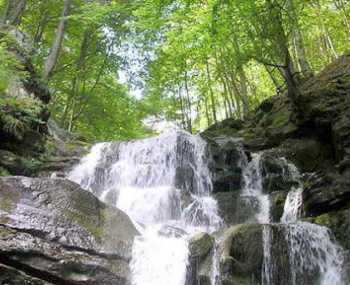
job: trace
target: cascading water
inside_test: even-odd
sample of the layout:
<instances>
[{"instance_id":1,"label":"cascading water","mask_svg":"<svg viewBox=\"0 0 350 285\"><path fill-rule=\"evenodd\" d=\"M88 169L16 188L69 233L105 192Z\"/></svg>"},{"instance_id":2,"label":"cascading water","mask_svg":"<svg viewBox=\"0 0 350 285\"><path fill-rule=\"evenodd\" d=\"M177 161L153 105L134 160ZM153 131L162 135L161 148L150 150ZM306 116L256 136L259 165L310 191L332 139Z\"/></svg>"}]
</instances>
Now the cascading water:
<instances>
[{"instance_id":1,"label":"cascading water","mask_svg":"<svg viewBox=\"0 0 350 285\"><path fill-rule=\"evenodd\" d=\"M90 154L83 158L80 164L73 169L69 175L69 179L78 183L84 188L92 192L102 200L119 208L124 211L130 216L141 233L134 241L131 264L132 278L132 285L184 285L186 281L186 268L188 260L188 240L194 233L202 231L210 232L219 228L222 223L218 214L216 201L210 196L212 189L211 176L208 167L209 156L207 153L205 141L198 136L193 136L184 132L176 131L153 138L122 143L104 143L95 145L92 149ZM187 198L183 199L184 194Z\"/></svg>"},{"instance_id":2,"label":"cascading water","mask_svg":"<svg viewBox=\"0 0 350 285\"><path fill-rule=\"evenodd\" d=\"M123 210L132 218L141 235L135 238L132 253L131 268L133 285L185 285L189 254L188 241L197 232L213 232L222 226L222 221L218 214L217 203L211 196L212 189L211 174L207 165L210 160L205 141L199 137L178 131L169 133L153 138L122 143L101 143L94 146L91 151L69 174L69 179L78 183L84 188L92 192L102 200ZM342 248L335 243L330 232L327 228L301 221L302 211L302 197L303 189L300 175L296 167L283 158L273 158L282 171L282 176L293 182L286 199L280 223L272 223L270 208L270 195L265 193L264 182L266 171L264 167L264 152L252 154L250 162L239 144L238 151L241 155L240 165L243 170L242 174L243 186L241 193L242 200L250 206L249 213L255 213L245 223L256 222L262 224L263 251L262 284L273 285L294 285L298 284L323 285L346 285L341 276L344 258ZM212 285L220 285L220 241L214 246L210 276Z\"/></svg>"},{"instance_id":3,"label":"cascading water","mask_svg":"<svg viewBox=\"0 0 350 285\"><path fill-rule=\"evenodd\" d=\"M283 279L283 284L292 284L343 285L342 272L344 257L342 248L335 243L329 230L325 227L305 222L299 221L302 211L302 194L303 190L302 186L301 177L296 167L284 158L279 158L278 160L286 171L282 171L284 176L288 176L298 182L298 187L293 186L289 192L286 199L283 213L280 224L270 224L270 208L269 195L264 193L263 184L262 163L263 153L252 154L252 160L244 166L243 173L244 186L242 191L241 196L250 196L252 201L256 200L259 206L252 206L255 210L255 218L257 222L263 224L263 244L264 256L262 272L262 283L268 285L279 285ZM277 263L279 257L275 256L274 246L274 242L283 242L287 248L287 257L289 268L281 268L282 265ZM279 236L282 231L283 237ZM280 255L284 253L276 252ZM277 238L281 240L274 240Z\"/></svg>"},{"instance_id":4,"label":"cascading water","mask_svg":"<svg viewBox=\"0 0 350 285\"><path fill-rule=\"evenodd\" d=\"M343 249L332 240L332 236L330 230L325 227L305 222L299 221L301 215L302 203L302 195L303 189L301 181L298 188L292 188L289 192L285 203L283 215L280 221L285 225L286 241L287 241L291 276L291 283L294 285L307 282L311 284L331 285L340 285L345 284L343 278L343 264L344 260ZM288 164L290 171L294 177L300 179L301 177L295 166L291 164Z\"/></svg>"},{"instance_id":5,"label":"cascading water","mask_svg":"<svg viewBox=\"0 0 350 285\"><path fill-rule=\"evenodd\" d=\"M245 197L249 197L253 199L253 204L256 200L258 202L256 214L255 216L258 223L262 223L262 224L270 222L270 205L269 196L263 192L262 171L262 167L261 163L262 157L262 153L253 153L252 156L252 160L244 167L243 174L243 179L244 185L243 190L241 196Z\"/></svg>"}]
</instances>

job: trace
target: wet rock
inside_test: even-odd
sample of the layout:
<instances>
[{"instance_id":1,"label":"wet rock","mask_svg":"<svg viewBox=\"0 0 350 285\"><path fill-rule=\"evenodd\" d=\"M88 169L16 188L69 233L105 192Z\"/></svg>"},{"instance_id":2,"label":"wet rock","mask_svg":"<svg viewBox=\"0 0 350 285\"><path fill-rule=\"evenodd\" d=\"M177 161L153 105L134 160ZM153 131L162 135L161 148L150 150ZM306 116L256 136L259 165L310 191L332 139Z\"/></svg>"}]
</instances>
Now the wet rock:
<instances>
[{"instance_id":1,"label":"wet rock","mask_svg":"<svg viewBox=\"0 0 350 285\"><path fill-rule=\"evenodd\" d=\"M19 272L18 276L22 273L40 281L54 284L126 284L129 278L129 264L133 239L138 233L127 215L117 209L108 206L102 203L90 193L81 189L74 183L61 179L34 179L22 177L9 177L0 179L0 265L10 267Z\"/></svg>"},{"instance_id":2,"label":"wet rock","mask_svg":"<svg viewBox=\"0 0 350 285\"><path fill-rule=\"evenodd\" d=\"M273 152L265 152L262 159L262 165L263 187L264 191L270 193L277 191L289 191L293 186L296 187L299 185L299 181L293 176L286 160L278 156Z\"/></svg>"},{"instance_id":3,"label":"wet rock","mask_svg":"<svg viewBox=\"0 0 350 285\"><path fill-rule=\"evenodd\" d=\"M9 285L51 285L54 283L50 283L28 275L21 271L12 267L6 266L2 264L0 264L0 284Z\"/></svg>"},{"instance_id":4,"label":"wet rock","mask_svg":"<svg viewBox=\"0 0 350 285\"><path fill-rule=\"evenodd\" d=\"M223 285L244 284L260 284L263 258L262 225L254 224L243 224L228 228L224 233L220 245L221 258L220 259L220 267Z\"/></svg>"},{"instance_id":5,"label":"wet rock","mask_svg":"<svg viewBox=\"0 0 350 285\"><path fill-rule=\"evenodd\" d=\"M342 210L326 213L309 219L310 221L320 225L325 226L331 229L335 236L337 240L346 250L350 251L350 238L349 240L350 232L350 209L345 209Z\"/></svg>"},{"instance_id":6,"label":"wet rock","mask_svg":"<svg viewBox=\"0 0 350 285\"><path fill-rule=\"evenodd\" d=\"M284 191L277 191L279 192L275 192L271 193L270 198L271 206L270 211L271 221L275 223L281 222L280 221L281 219L284 211L284 207L288 192Z\"/></svg>"},{"instance_id":7,"label":"wet rock","mask_svg":"<svg viewBox=\"0 0 350 285\"><path fill-rule=\"evenodd\" d=\"M303 194L304 208L306 216L315 216L323 214L328 212L340 210L349 207L350 191L350 176L345 175L341 175L335 172L319 172L309 176L305 183Z\"/></svg>"},{"instance_id":8,"label":"wet rock","mask_svg":"<svg viewBox=\"0 0 350 285\"><path fill-rule=\"evenodd\" d=\"M216 137L224 135L227 136L235 136L235 132L239 131L243 126L243 122L241 120L237 120L232 118L228 118L211 126L206 130L202 133L202 136L208 138Z\"/></svg>"},{"instance_id":9,"label":"wet rock","mask_svg":"<svg viewBox=\"0 0 350 285\"><path fill-rule=\"evenodd\" d=\"M189 242L189 264L187 268L186 281L186 285L210 285L211 257L211 253L213 249L214 245L214 238L206 233L200 233L191 238Z\"/></svg>"},{"instance_id":10,"label":"wet rock","mask_svg":"<svg viewBox=\"0 0 350 285\"><path fill-rule=\"evenodd\" d=\"M209 143L209 148L212 155L213 161L212 170L214 174L213 179L213 192L223 192L238 191L241 189L242 181L242 169L244 162L246 158L241 143L241 139L239 138L216 137L211 141Z\"/></svg>"},{"instance_id":11,"label":"wet rock","mask_svg":"<svg viewBox=\"0 0 350 285\"><path fill-rule=\"evenodd\" d=\"M222 192L214 194L214 196L217 202L220 215L224 221L225 224L229 226L232 225L239 224L247 222L254 222L254 216L257 211L259 207L259 204L255 197L241 196L241 192Z\"/></svg>"},{"instance_id":12,"label":"wet rock","mask_svg":"<svg viewBox=\"0 0 350 285\"><path fill-rule=\"evenodd\" d=\"M333 163L333 156L331 146L328 144L323 143L316 139L310 138L305 138L301 139L289 139L282 143L280 147L281 152L281 156L285 157L296 165L301 172L312 172L323 167Z\"/></svg>"}]
</instances>

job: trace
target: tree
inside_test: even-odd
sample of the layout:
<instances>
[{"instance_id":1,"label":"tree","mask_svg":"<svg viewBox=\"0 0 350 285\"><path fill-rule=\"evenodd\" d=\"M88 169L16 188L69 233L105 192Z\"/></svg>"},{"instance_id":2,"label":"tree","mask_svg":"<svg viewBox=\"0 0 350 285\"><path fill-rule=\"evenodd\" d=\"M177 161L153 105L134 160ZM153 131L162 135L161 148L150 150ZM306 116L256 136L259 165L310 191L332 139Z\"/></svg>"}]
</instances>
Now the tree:
<instances>
[{"instance_id":1,"label":"tree","mask_svg":"<svg viewBox=\"0 0 350 285\"><path fill-rule=\"evenodd\" d=\"M13 25L15 26L20 24L24 12L27 4L27 0L7 0L6 3L5 9L3 15L2 22L5 24Z\"/></svg>"},{"instance_id":2,"label":"tree","mask_svg":"<svg viewBox=\"0 0 350 285\"><path fill-rule=\"evenodd\" d=\"M64 0L64 3L60 22L57 29L57 33L52 45L49 55L46 60L45 63L44 72L43 74L44 80L49 80L52 75L53 72L57 63L62 46L62 44L64 37L66 26L67 18L71 4L72 0Z\"/></svg>"}]
</instances>

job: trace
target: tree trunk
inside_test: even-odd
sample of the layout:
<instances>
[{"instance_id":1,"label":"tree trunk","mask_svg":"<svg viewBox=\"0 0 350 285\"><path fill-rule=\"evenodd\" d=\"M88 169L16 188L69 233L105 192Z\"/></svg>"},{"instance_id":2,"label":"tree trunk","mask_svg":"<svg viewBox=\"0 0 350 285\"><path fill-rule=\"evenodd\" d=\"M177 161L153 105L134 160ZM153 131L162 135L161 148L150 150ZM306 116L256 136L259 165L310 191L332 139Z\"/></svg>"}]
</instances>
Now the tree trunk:
<instances>
[{"instance_id":1,"label":"tree trunk","mask_svg":"<svg viewBox=\"0 0 350 285\"><path fill-rule=\"evenodd\" d=\"M213 93L211 78L210 73L208 60L206 60L206 70L207 72L208 84L210 95L212 111L214 122L217 123L217 119L216 104L214 96L214 91Z\"/></svg>"},{"instance_id":2,"label":"tree trunk","mask_svg":"<svg viewBox=\"0 0 350 285\"><path fill-rule=\"evenodd\" d=\"M316 6L316 10L317 16L319 23L319 28L321 33L321 37L320 39L323 46L324 52L325 50L325 55L329 58L329 62L333 60L338 57L337 53L335 49L331 38L327 27L324 21L321 13L322 11L322 7L318 0L315 0L314 2Z\"/></svg>"},{"instance_id":3,"label":"tree trunk","mask_svg":"<svg viewBox=\"0 0 350 285\"><path fill-rule=\"evenodd\" d=\"M42 16L40 20L36 29L36 31L34 37L34 43L36 46L41 42L45 29L47 26L49 22L50 17L49 16L48 11L44 11Z\"/></svg>"},{"instance_id":4,"label":"tree trunk","mask_svg":"<svg viewBox=\"0 0 350 285\"><path fill-rule=\"evenodd\" d=\"M333 1L336 7L343 15L343 20L345 25L347 29L347 32L350 38L350 18L346 10L346 3L344 3L344 0L335 0Z\"/></svg>"},{"instance_id":5,"label":"tree trunk","mask_svg":"<svg viewBox=\"0 0 350 285\"><path fill-rule=\"evenodd\" d=\"M188 111L188 115L187 120L188 118L187 124L187 128L188 132L192 133L192 106L189 91L188 84L187 71L185 71L185 88L187 101Z\"/></svg>"},{"instance_id":6,"label":"tree trunk","mask_svg":"<svg viewBox=\"0 0 350 285\"><path fill-rule=\"evenodd\" d=\"M179 85L178 89L178 93L180 105L181 111L181 121L183 129L186 129L186 125L185 112L183 100L181 92L181 86Z\"/></svg>"},{"instance_id":7,"label":"tree trunk","mask_svg":"<svg viewBox=\"0 0 350 285\"><path fill-rule=\"evenodd\" d=\"M61 50L65 32L66 27L67 17L69 15L69 11L71 3L71 0L64 0L64 5L61 18L58 27L56 37L51 48L50 53L45 63L43 78L48 81L52 75L58 60L59 56Z\"/></svg>"},{"instance_id":8,"label":"tree trunk","mask_svg":"<svg viewBox=\"0 0 350 285\"><path fill-rule=\"evenodd\" d=\"M87 54L89 46L89 41L91 34L92 34L90 29L87 29L84 33L80 49L80 53L79 57L76 62L76 70L74 78L72 80L72 86L71 91L67 98L66 103L65 110L62 119L62 125L66 125L67 118L70 112L74 112L73 108L75 104L76 97L78 96L83 75L86 68L85 66ZM68 123L67 127L69 127L69 120Z\"/></svg>"},{"instance_id":9,"label":"tree trunk","mask_svg":"<svg viewBox=\"0 0 350 285\"><path fill-rule=\"evenodd\" d=\"M28 0L8 0L6 5L5 10L2 21L2 23L17 26L21 23L21 20L26 7L27 1Z\"/></svg>"},{"instance_id":10,"label":"tree trunk","mask_svg":"<svg viewBox=\"0 0 350 285\"><path fill-rule=\"evenodd\" d=\"M243 115L244 117L248 114L249 110L248 90L247 85L247 80L243 67L241 67L238 69L240 84L241 89L240 87L241 92L240 92L242 100L243 108Z\"/></svg>"},{"instance_id":11,"label":"tree trunk","mask_svg":"<svg viewBox=\"0 0 350 285\"><path fill-rule=\"evenodd\" d=\"M296 81L294 68L293 64L289 51L286 51L285 58L285 66L283 70L285 78L287 85L287 94L288 96L291 100L295 108L298 109L298 101L297 101L299 93L299 89L298 85L299 83L297 79Z\"/></svg>"},{"instance_id":12,"label":"tree trunk","mask_svg":"<svg viewBox=\"0 0 350 285\"><path fill-rule=\"evenodd\" d=\"M288 0L288 9L291 17L293 21L292 30L292 36L295 47L296 55L296 60L298 61L302 75L306 78L309 78L313 76L313 72L310 64L307 59L304 42L300 28L299 22L299 18L293 2L295 0Z\"/></svg>"},{"instance_id":13,"label":"tree trunk","mask_svg":"<svg viewBox=\"0 0 350 285\"><path fill-rule=\"evenodd\" d=\"M208 103L208 101L206 95L204 100L205 106L205 110L207 121L208 127L212 124L209 112Z\"/></svg>"}]
</instances>

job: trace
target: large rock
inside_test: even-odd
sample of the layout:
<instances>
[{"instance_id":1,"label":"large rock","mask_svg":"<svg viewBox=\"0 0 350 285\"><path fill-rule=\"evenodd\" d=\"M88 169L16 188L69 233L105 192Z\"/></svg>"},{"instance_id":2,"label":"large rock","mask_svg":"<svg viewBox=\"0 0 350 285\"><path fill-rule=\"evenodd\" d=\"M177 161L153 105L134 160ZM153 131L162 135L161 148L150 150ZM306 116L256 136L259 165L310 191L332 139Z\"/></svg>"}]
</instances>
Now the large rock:
<instances>
[{"instance_id":1,"label":"large rock","mask_svg":"<svg viewBox=\"0 0 350 285\"><path fill-rule=\"evenodd\" d=\"M187 267L186 285L211 285L210 277L212 261L212 254L215 242L213 237L206 233L200 233L191 238L189 242L189 263Z\"/></svg>"},{"instance_id":2,"label":"large rock","mask_svg":"<svg viewBox=\"0 0 350 285\"><path fill-rule=\"evenodd\" d=\"M328 212L337 211L345 208L349 208L350 190L350 175L339 175L339 173L331 171L325 172L320 171L309 176L305 183L305 188L303 192L304 209L307 216L315 216L323 214Z\"/></svg>"},{"instance_id":3,"label":"large rock","mask_svg":"<svg viewBox=\"0 0 350 285\"><path fill-rule=\"evenodd\" d=\"M247 159L246 155L243 150L241 138L228 137L224 137L215 137L209 140L208 139L209 147L210 151L212 155L212 159L210 167L214 175L213 178L213 192L221 192L240 191L242 184L242 169ZM207 138L207 133L202 136Z\"/></svg>"},{"instance_id":4,"label":"large rock","mask_svg":"<svg viewBox=\"0 0 350 285\"><path fill-rule=\"evenodd\" d=\"M350 209L345 209L343 210L335 211L323 214L309 219L313 222L320 225L325 226L331 229L340 245L349 252L350 250L350 238L349 240L350 232Z\"/></svg>"},{"instance_id":5,"label":"large rock","mask_svg":"<svg viewBox=\"0 0 350 285\"><path fill-rule=\"evenodd\" d=\"M237 192L221 192L214 194L214 198L215 198L218 204L218 208L220 216L223 220L225 224L229 226L238 224L256 222L255 217L256 212L259 210L259 204L256 197L248 196L241 196L241 192L235 191Z\"/></svg>"},{"instance_id":6,"label":"large rock","mask_svg":"<svg viewBox=\"0 0 350 285\"><path fill-rule=\"evenodd\" d=\"M138 233L127 215L119 210L108 206L102 203L90 193L81 189L74 183L61 179L33 179L21 177L0 178L0 269L5 273L1 276L12 276L14 272L18 272L16 277L11 284L128 284L129 274L129 261L131 257L131 249L134 238Z\"/></svg>"},{"instance_id":7,"label":"large rock","mask_svg":"<svg viewBox=\"0 0 350 285\"><path fill-rule=\"evenodd\" d=\"M224 233L222 239L220 246L221 257L220 258L220 268L222 279L222 285L247 284L260 284L261 276L261 272L263 261L263 247L262 232L263 226L258 224L243 224L228 228Z\"/></svg>"}]
</instances>

